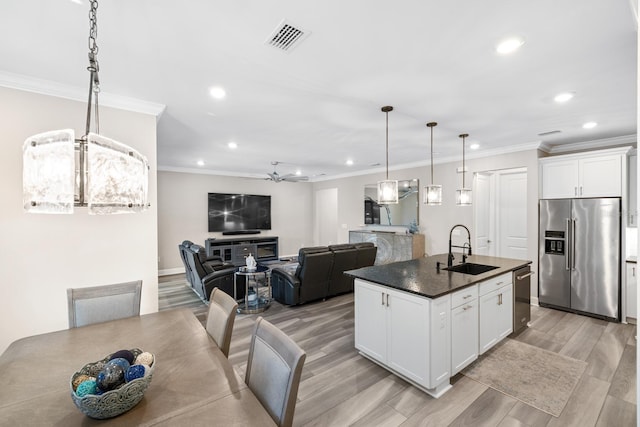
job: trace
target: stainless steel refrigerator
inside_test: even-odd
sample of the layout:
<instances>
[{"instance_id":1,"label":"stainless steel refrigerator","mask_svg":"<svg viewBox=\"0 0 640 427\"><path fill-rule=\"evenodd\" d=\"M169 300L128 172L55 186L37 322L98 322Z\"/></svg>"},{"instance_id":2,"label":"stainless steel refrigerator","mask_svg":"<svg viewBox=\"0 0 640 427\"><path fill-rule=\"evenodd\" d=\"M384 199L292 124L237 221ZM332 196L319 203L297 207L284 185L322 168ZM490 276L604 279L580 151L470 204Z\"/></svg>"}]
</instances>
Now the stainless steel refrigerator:
<instances>
[{"instance_id":1,"label":"stainless steel refrigerator","mask_svg":"<svg viewBox=\"0 0 640 427\"><path fill-rule=\"evenodd\" d=\"M591 198L587 199L569 199L539 200L539 304L543 305L620 321L620 303L621 205L621 198Z\"/></svg>"}]
</instances>

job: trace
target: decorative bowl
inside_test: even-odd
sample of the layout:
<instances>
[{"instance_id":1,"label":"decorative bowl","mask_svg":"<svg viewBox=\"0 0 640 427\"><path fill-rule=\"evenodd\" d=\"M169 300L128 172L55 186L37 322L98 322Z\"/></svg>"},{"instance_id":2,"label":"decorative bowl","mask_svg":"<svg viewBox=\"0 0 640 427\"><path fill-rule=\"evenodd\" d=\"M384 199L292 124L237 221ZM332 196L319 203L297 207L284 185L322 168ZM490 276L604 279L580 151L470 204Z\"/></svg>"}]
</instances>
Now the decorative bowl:
<instances>
[{"instance_id":1,"label":"decorative bowl","mask_svg":"<svg viewBox=\"0 0 640 427\"><path fill-rule=\"evenodd\" d=\"M104 419L117 416L133 408L143 397L145 392L151 381L153 372L155 368L155 356L153 356L153 361L148 370L148 374L141 378L137 378L124 383L117 388L100 394L87 394L83 396L79 396L74 389L74 381L81 375L87 375L94 378L102 368L110 359L112 355L108 355L104 359L91 363L86 364L82 369L72 375L70 379L70 387L72 400L79 410L89 417L97 419ZM133 354L136 357L144 351L135 348L130 350Z\"/></svg>"}]
</instances>

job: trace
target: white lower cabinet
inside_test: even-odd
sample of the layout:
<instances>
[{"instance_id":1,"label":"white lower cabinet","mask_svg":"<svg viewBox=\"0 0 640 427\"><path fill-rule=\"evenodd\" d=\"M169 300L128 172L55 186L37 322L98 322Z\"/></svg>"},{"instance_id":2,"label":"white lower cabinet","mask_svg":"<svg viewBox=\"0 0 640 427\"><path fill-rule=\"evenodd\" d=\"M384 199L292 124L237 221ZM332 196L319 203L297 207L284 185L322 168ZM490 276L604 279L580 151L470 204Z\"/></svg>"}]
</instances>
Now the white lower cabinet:
<instances>
[{"instance_id":1,"label":"white lower cabinet","mask_svg":"<svg viewBox=\"0 0 640 427\"><path fill-rule=\"evenodd\" d=\"M486 281L479 284L479 354L483 354L504 338L513 332L513 295L512 274L508 273Z\"/></svg>"},{"instance_id":2,"label":"white lower cabinet","mask_svg":"<svg viewBox=\"0 0 640 427\"><path fill-rule=\"evenodd\" d=\"M513 331L513 296L512 273L509 272L444 296L433 299L359 279L354 280L355 318L355 346L363 355L410 382L432 396L439 397L452 387L448 379L467 366L482 354Z\"/></svg>"},{"instance_id":3,"label":"white lower cabinet","mask_svg":"<svg viewBox=\"0 0 640 427\"><path fill-rule=\"evenodd\" d=\"M450 376L450 299L449 295L435 299L431 299L405 292L397 291L387 287L356 279L354 283L355 301L355 346L363 354L417 385L430 394L438 396L450 388L448 380Z\"/></svg>"},{"instance_id":4,"label":"white lower cabinet","mask_svg":"<svg viewBox=\"0 0 640 427\"><path fill-rule=\"evenodd\" d=\"M456 374L475 360L477 359L478 355L479 330L478 329L479 318L478 301L478 286L475 285L453 293L451 299L451 367L452 375Z\"/></svg>"}]
</instances>

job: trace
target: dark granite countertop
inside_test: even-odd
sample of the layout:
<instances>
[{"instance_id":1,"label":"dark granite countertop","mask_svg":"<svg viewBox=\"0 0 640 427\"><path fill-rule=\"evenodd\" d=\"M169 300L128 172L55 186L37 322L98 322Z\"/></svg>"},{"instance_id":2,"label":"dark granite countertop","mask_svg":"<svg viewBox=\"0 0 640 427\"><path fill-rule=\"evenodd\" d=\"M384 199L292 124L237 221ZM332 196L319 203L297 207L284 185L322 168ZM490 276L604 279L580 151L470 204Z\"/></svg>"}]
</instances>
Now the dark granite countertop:
<instances>
[{"instance_id":1,"label":"dark granite countertop","mask_svg":"<svg viewBox=\"0 0 640 427\"><path fill-rule=\"evenodd\" d=\"M377 266L366 267L344 272L349 276L369 281L378 284L420 295L430 298L436 298L488 279L524 267L532 261L476 255L468 257L467 262L500 267L480 275L472 275L446 271L447 253L432 256ZM441 262L441 268L438 273L436 265L437 261ZM456 256L456 261L461 257Z\"/></svg>"}]
</instances>

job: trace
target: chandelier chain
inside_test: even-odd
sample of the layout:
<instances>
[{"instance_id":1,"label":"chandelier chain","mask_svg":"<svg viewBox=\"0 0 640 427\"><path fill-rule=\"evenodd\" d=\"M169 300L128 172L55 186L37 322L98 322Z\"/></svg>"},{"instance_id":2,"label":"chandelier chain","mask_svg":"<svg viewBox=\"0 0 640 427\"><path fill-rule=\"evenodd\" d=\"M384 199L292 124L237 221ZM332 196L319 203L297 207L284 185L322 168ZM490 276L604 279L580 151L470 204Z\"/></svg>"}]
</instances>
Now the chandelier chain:
<instances>
[{"instance_id":1,"label":"chandelier chain","mask_svg":"<svg viewBox=\"0 0 640 427\"><path fill-rule=\"evenodd\" d=\"M90 55L91 53L97 62L98 47L96 39L97 39L97 16L98 0L91 0L91 8L89 13L90 23L89 38L88 43Z\"/></svg>"}]
</instances>

